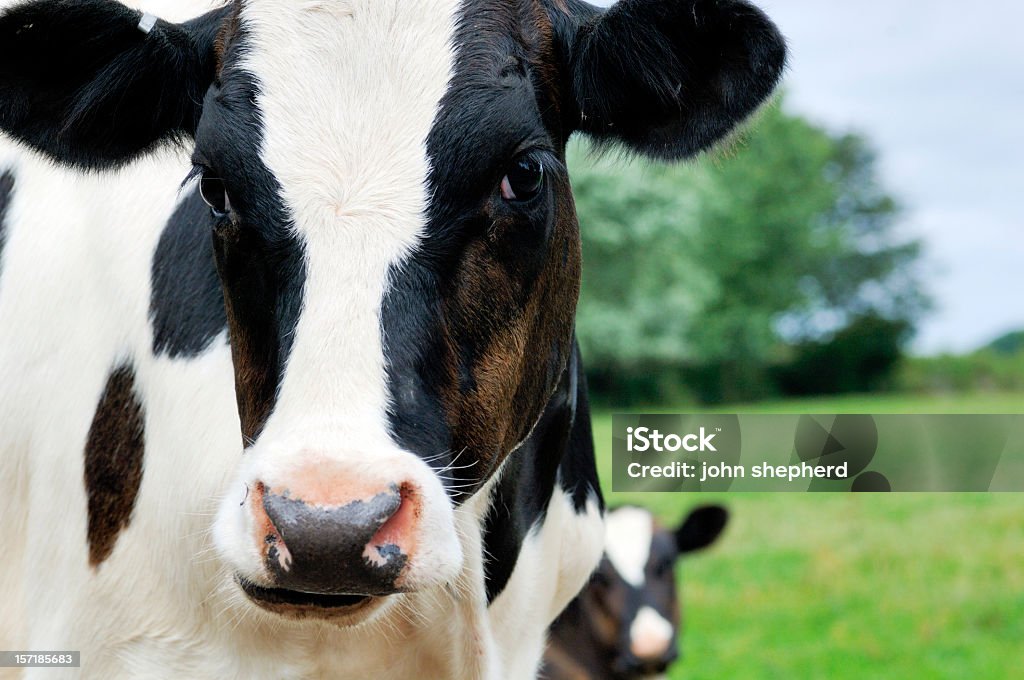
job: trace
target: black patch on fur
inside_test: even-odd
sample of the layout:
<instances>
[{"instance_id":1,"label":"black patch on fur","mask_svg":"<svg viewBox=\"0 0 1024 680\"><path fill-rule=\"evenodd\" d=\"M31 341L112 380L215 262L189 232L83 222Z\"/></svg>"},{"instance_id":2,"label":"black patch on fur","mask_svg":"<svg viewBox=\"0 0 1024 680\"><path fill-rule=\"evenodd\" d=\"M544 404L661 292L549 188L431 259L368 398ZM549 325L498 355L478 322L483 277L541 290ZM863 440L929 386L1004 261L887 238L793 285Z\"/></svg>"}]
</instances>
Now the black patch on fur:
<instances>
[{"instance_id":1,"label":"black patch on fur","mask_svg":"<svg viewBox=\"0 0 1024 680\"><path fill-rule=\"evenodd\" d=\"M569 375L575 377L569 388L575 396L573 407L574 416L567 450L564 455L558 477L558 481L562 489L571 497L575 510L579 513L586 512L586 504L589 499L595 498L602 513L605 507L600 488L593 441L592 427L586 378L578 344L574 342L574 349L567 371Z\"/></svg>"},{"instance_id":2,"label":"black patch on fur","mask_svg":"<svg viewBox=\"0 0 1024 680\"><path fill-rule=\"evenodd\" d=\"M200 355L227 326L220 280L217 272L211 240L212 216L197 190L193 190L180 204L164 229L153 257L151 270L152 284L150 314L153 331L153 352L175 358L188 358Z\"/></svg>"},{"instance_id":3,"label":"black patch on fur","mask_svg":"<svg viewBox=\"0 0 1024 680\"><path fill-rule=\"evenodd\" d=\"M390 396L389 418L393 437L402 448L430 459L438 452L450 448L451 436L438 387L445 379L443 362L438 359L444 355L442 331L438 320L441 316L438 278L430 267L414 256L403 270L392 275L392 285L382 306L381 318ZM436 466L441 467L450 461L438 460ZM457 499L463 494L452 494Z\"/></svg>"},{"instance_id":4,"label":"black patch on fur","mask_svg":"<svg viewBox=\"0 0 1024 680\"><path fill-rule=\"evenodd\" d=\"M13 173L9 171L5 171L0 176L0 272L2 272L4 246L6 241L6 218L7 210L13 194L14 184L14 178Z\"/></svg>"},{"instance_id":5,"label":"black patch on fur","mask_svg":"<svg viewBox=\"0 0 1024 680\"><path fill-rule=\"evenodd\" d=\"M263 120L257 105L259 90L254 78L236 65L245 48L245 29L240 27L222 53L223 67L220 77L206 93L202 119L197 130L193 161L223 180L232 208L231 216L214 221L212 232L214 257L221 282L230 337L243 439L250 444L258 437L273 407L294 339L302 304L306 273L302 247L291 231L292 219L285 206L279 183L261 159Z\"/></svg>"},{"instance_id":6,"label":"black patch on fur","mask_svg":"<svg viewBox=\"0 0 1024 680\"><path fill-rule=\"evenodd\" d=\"M85 446L85 484L88 502L88 535L90 565L97 568L112 552L120 532L129 525L135 502L142 480L144 459L144 423L142 406L135 392L133 367L123 364L111 373L96 409Z\"/></svg>"},{"instance_id":7,"label":"black patch on fur","mask_svg":"<svg viewBox=\"0 0 1024 680\"><path fill-rule=\"evenodd\" d=\"M142 13L111 0L39 0L10 8L0 16L0 129L63 163L89 168L101 168L125 164L163 142L192 134L198 122L203 95L215 74L214 42L220 25L231 4L179 25L159 20L148 35L137 29Z\"/></svg>"}]
</instances>

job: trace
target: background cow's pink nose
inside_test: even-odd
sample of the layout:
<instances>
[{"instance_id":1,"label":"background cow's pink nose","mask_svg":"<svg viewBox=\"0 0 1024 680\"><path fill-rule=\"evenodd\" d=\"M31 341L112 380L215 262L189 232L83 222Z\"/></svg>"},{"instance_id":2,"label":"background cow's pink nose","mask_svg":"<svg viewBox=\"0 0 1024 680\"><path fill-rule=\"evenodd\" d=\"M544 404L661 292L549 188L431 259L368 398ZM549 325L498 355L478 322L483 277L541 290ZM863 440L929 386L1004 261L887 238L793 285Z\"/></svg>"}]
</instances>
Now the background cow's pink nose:
<instances>
[{"instance_id":1,"label":"background cow's pink nose","mask_svg":"<svg viewBox=\"0 0 1024 680\"><path fill-rule=\"evenodd\" d=\"M402 572L414 555L419 512L419 490L409 482L374 486L363 483L354 485L343 478L335 478L335 484L330 483L330 476L301 474L296 479L306 478L316 480L305 489L299 483L279 488L258 483L251 502L265 563L277 587L311 593L373 595L384 595L399 591Z\"/></svg>"}]
</instances>

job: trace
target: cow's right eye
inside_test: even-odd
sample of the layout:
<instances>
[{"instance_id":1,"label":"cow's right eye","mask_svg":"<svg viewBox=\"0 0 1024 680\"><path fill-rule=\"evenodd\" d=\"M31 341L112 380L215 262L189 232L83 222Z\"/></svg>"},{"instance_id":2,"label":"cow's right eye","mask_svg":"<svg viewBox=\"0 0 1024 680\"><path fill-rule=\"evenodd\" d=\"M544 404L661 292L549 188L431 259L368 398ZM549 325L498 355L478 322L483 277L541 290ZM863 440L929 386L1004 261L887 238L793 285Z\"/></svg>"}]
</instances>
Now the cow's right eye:
<instances>
[{"instance_id":1,"label":"cow's right eye","mask_svg":"<svg viewBox=\"0 0 1024 680\"><path fill-rule=\"evenodd\" d=\"M211 211L215 217L220 218L226 217L229 213L231 209L231 205L223 180L219 178L212 176L209 172L204 170L199 183L200 194L205 203L210 207Z\"/></svg>"}]
</instances>

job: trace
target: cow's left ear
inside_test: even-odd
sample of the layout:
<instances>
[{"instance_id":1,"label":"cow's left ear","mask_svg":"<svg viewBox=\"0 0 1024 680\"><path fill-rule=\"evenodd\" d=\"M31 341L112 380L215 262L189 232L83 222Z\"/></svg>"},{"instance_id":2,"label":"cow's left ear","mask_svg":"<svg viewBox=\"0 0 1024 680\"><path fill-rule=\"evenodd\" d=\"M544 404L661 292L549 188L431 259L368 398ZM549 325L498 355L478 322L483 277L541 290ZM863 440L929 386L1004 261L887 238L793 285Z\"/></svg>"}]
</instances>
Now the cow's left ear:
<instances>
[{"instance_id":1,"label":"cow's left ear","mask_svg":"<svg viewBox=\"0 0 1024 680\"><path fill-rule=\"evenodd\" d=\"M786 59L785 42L775 25L757 8L741 0L621 0L605 12L577 0L545 0L552 23L557 47L561 50L569 96L569 125L600 142L617 142L651 157L672 160L687 157L713 145L755 110L771 94L780 79Z\"/></svg>"},{"instance_id":2,"label":"cow's left ear","mask_svg":"<svg viewBox=\"0 0 1024 680\"><path fill-rule=\"evenodd\" d=\"M718 538L728 521L728 512L724 507L717 505L708 505L696 508L689 514L684 522L675 532L677 550L681 554L702 549L710 545Z\"/></svg>"},{"instance_id":3,"label":"cow's left ear","mask_svg":"<svg viewBox=\"0 0 1024 680\"><path fill-rule=\"evenodd\" d=\"M229 8L222 8L180 25L156 20L112 0L35 0L0 13L0 130L65 164L89 168L113 167L128 162L166 139L193 134L200 115L203 98L215 74L214 41Z\"/></svg>"}]
</instances>

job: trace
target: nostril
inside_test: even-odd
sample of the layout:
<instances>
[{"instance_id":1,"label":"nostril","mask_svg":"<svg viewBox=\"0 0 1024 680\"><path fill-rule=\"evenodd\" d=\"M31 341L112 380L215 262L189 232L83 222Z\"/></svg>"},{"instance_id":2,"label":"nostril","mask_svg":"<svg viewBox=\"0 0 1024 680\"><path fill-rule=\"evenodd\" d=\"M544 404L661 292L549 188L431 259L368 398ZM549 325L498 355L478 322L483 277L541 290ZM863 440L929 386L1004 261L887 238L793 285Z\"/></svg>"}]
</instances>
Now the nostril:
<instances>
[{"instance_id":1,"label":"nostril","mask_svg":"<svg viewBox=\"0 0 1024 680\"><path fill-rule=\"evenodd\" d=\"M254 487L251 505L257 533L257 539L261 544L262 553L265 561L275 564L279 570L286 572L290 570L292 563L292 557L265 503L267 491L265 485L261 482L257 482Z\"/></svg>"},{"instance_id":2,"label":"nostril","mask_svg":"<svg viewBox=\"0 0 1024 680\"><path fill-rule=\"evenodd\" d=\"M420 513L420 503L419 494L411 484L405 483L399 487L400 502L393 514L384 522L367 543L363 551L363 557L373 566L384 566L391 560L403 554L407 559L415 550L415 529Z\"/></svg>"}]
</instances>

